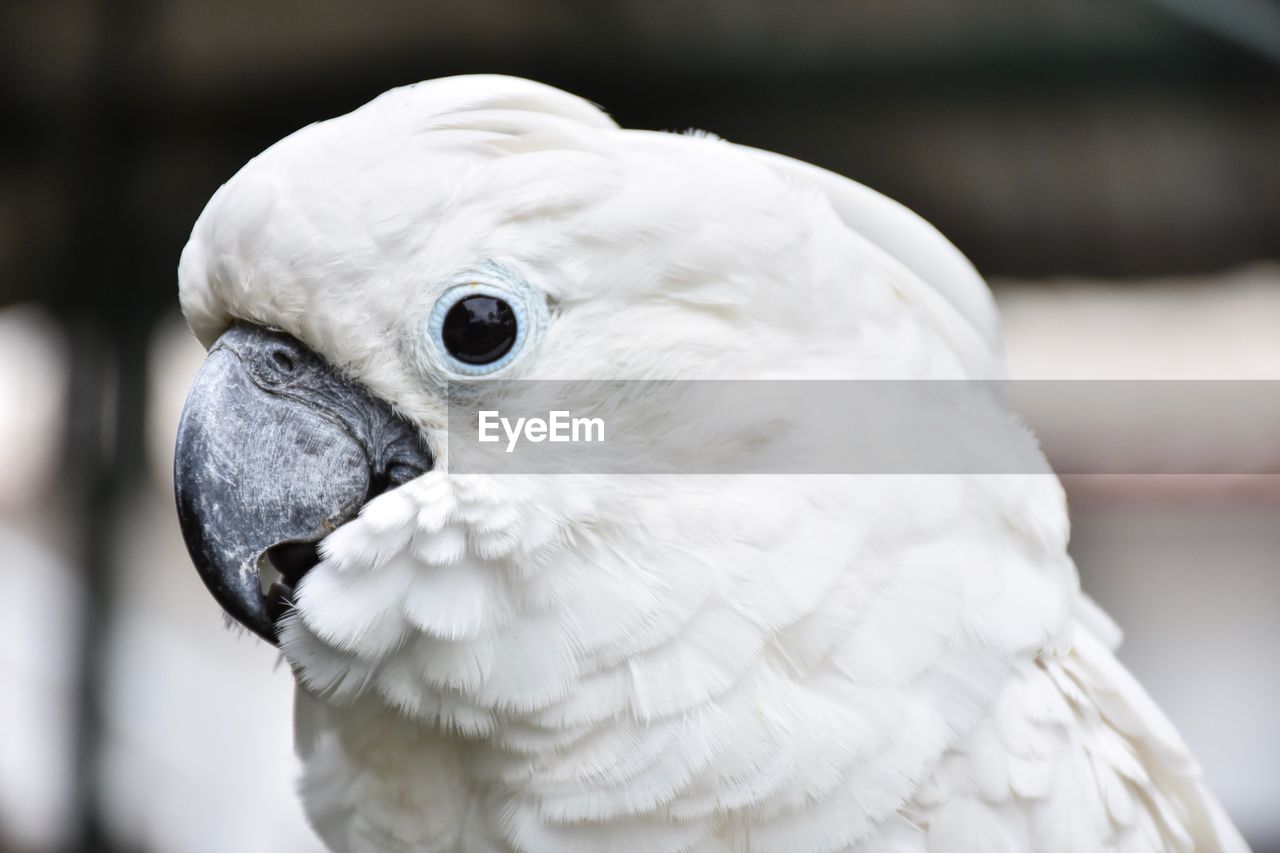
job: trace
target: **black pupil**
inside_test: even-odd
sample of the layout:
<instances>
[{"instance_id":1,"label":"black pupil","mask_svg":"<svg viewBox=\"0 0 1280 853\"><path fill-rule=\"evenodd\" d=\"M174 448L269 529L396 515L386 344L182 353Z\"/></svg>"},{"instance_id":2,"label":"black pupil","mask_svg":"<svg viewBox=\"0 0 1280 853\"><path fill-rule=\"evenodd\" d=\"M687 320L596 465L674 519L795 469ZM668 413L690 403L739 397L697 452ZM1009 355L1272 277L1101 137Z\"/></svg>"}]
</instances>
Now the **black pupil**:
<instances>
[{"instance_id":1,"label":"black pupil","mask_svg":"<svg viewBox=\"0 0 1280 853\"><path fill-rule=\"evenodd\" d=\"M511 306L502 299L484 295L473 295L460 300L449 310L444 319L442 334L444 345L451 355L466 364L487 364L496 361L510 351L517 337L517 321Z\"/></svg>"}]
</instances>

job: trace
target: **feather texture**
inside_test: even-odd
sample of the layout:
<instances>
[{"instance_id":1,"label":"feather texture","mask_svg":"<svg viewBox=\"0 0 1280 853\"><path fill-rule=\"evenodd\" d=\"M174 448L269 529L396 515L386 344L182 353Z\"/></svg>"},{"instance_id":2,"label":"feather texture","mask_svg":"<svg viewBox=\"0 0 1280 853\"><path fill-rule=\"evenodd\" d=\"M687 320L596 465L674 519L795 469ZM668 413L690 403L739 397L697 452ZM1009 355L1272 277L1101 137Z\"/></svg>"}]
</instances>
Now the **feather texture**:
<instances>
[{"instance_id":1,"label":"feather texture","mask_svg":"<svg viewBox=\"0 0 1280 853\"><path fill-rule=\"evenodd\" d=\"M451 473L445 465L377 499L327 539L283 629L283 649L299 681L298 732L305 802L317 829L333 851L614 851L618 853L968 853L972 851L1239 851L1245 848L1202 786L1185 746L1111 654L1117 632L1078 591L1062 491L1023 426L997 407L990 420L1031 476L487 477ZM235 317L290 331L419 424L442 460L449 435L441 378L417 359L424 320L452 275L485 258L519 269L555 306L536 353L512 363L511 376L529 378L967 379L999 376L998 332L989 293L963 257L928 225L888 200L830 173L709 137L622 131L592 105L554 89L503 77L439 79L388 93L349 115L307 127L260 155L212 198L180 262L181 302L194 331L208 344ZM652 422L652 448L680 471L686 454L731 454L764 437L787 436L805 411L762 411L739 435L708 435L696 409Z\"/></svg>"}]
</instances>

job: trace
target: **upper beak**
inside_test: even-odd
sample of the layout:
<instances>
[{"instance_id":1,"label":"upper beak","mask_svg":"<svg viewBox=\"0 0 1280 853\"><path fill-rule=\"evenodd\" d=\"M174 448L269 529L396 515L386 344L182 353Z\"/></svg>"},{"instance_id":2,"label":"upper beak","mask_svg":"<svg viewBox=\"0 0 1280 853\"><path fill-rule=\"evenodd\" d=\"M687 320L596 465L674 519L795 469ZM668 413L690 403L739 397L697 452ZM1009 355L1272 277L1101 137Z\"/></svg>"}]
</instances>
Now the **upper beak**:
<instances>
[{"instance_id":1,"label":"upper beak","mask_svg":"<svg viewBox=\"0 0 1280 853\"><path fill-rule=\"evenodd\" d=\"M324 360L288 334L238 323L217 340L193 383L179 425L175 457L174 480L179 519L186 545L201 577L222 607L233 617L269 642L276 642L276 623L286 610L295 586L318 560L316 544L338 526L354 518L369 499L432 468L432 458L416 427L361 387L341 377ZM265 561L281 575L281 583L265 594L260 576Z\"/></svg>"}]
</instances>

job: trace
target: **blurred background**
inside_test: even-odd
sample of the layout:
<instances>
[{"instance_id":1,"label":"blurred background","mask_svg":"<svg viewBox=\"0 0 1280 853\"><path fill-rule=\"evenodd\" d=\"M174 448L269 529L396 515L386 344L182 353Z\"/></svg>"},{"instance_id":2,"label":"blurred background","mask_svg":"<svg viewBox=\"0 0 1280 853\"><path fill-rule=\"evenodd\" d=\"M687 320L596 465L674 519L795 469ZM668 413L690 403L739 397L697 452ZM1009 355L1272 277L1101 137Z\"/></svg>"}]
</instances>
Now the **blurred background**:
<instances>
[{"instance_id":1,"label":"blurred background","mask_svg":"<svg viewBox=\"0 0 1280 853\"><path fill-rule=\"evenodd\" d=\"M184 554L172 508L168 465L178 409L202 354L176 315L176 261L191 226L210 194L254 153L301 125L350 110L388 87L435 76L488 70L533 77L594 99L627 126L679 130L694 127L833 168L901 200L934 222L989 276L1005 314L1011 375L1024 378L1280 379L1280 2L1272 0L499 0L336 3L329 0L9 0L0 6L0 652L0 853L165 851L295 853L318 850L294 800L289 675L266 646L227 629ZM1190 476L1173 459L1164 428L1135 412L1124 437L1153 475L1069 477L1075 552L1087 588L1128 631L1122 657L1178 725L1257 852L1280 851L1280 571L1280 489L1275 432L1230 446L1231 472ZM1104 443L1085 415L1045 441L1051 459L1085 471Z\"/></svg>"}]
</instances>

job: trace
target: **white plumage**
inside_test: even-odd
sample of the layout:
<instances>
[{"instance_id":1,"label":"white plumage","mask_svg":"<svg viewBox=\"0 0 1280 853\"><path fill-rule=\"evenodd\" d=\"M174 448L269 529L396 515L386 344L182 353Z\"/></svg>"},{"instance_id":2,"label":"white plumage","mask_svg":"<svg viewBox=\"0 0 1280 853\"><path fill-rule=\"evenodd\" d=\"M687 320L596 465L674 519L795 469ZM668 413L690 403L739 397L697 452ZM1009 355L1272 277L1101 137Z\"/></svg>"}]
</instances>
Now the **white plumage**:
<instances>
[{"instance_id":1,"label":"white plumage","mask_svg":"<svg viewBox=\"0 0 1280 853\"><path fill-rule=\"evenodd\" d=\"M299 683L297 725L304 802L316 828L333 851L751 851L757 853L1032 851L1244 851L1244 845L1208 793L1178 736L1111 654L1115 628L1078 591L1061 488L1053 476L475 477L437 470L376 499L323 543L323 560L304 580L282 644ZM446 440L442 381L418 356L424 319L451 277L486 258L511 266L555 302L544 335L506 374L524 378L968 378L1000 375L998 328L987 288L959 253L920 218L866 188L813 167L711 138L621 130L588 102L528 81L486 76L443 79L391 91L349 115L305 128L260 155L214 195L180 262L181 302L191 326L207 345L236 317L289 331L420 424L438 450ZM1044 465L1026 443L1028 471Z\"/></svg>"}]
</instances>

